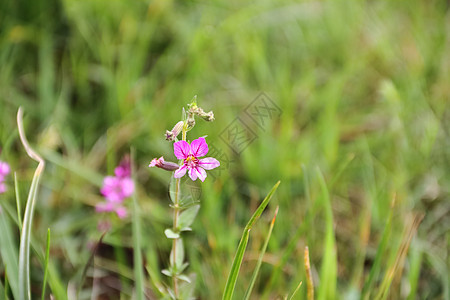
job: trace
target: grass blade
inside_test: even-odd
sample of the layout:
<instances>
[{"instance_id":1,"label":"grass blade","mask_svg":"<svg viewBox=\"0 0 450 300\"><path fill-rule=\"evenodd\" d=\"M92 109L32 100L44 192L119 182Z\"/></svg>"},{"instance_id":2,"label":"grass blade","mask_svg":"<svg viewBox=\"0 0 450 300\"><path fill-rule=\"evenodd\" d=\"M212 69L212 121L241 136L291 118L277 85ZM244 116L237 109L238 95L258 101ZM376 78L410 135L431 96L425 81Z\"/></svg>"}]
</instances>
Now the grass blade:
<instances>
[{"instance_id":1,"label":"grass blade","mask_svg":"<svg viewBox=\"0 0 450 300\"><path fill-rule=\"evenodd\" d=\"M132 220L133 238L134 266L134 270L136 293L136 299L141 300L145 300L144 293L144 281L143 264L141 247L142 243L140 215L140 209L138 203L137 196L136 175L134 161L134 151L135 150L131 149L131 166L133 182L135 183L135 188L132 196L133 202L133 222Z\"/></svg>"},{"instance_id":2,"label":"grass blade","mask_svg":"<svg viewBox=\"0 0 450 300\"><path fill-rule=\"evenodd\" d=\"M16 200L17 212L18 218L19 230L22 230L22 219L21 204L19 191L19 187L17 178L17 174L18 173L14 172L14 180Z\"/></svg>"},{"instance_id":3,"label":"grass blade","mask_svg":"<svg viewBox=\"0 0 450 300\"><path fill-rule=\"evenodd\" d=\"M248 241L249 237L249 233L252 227L257 220L260 216L269 202L272 196L277 189L281 181L278 181L273 187L257 209L253 215L250 219L245 228L237 249L227 281L222 299L225 300L231 300L234 292L235 286L241 265Z\"/></svg>"},{"instance_id":4,"label":"grass blade","mask_svg":"<svg viewBox=\"0 0 450 300\"><path fill-rule=\"evenodd\" d=\"M17 116L17 120L20 138L27 153L31 158L39 162L38 166L34 174L27 200L20 241L19 256L19 274L18 278L19 290L19 299L31 299L30 280L30 248L31 236L32 222L38 189L40 179L45 167L45 161L30 147L26 138L23 126L23 112L22 108L19 108Z\"/></svg>"},{"instance_id":5,"label":"grass blade","mask_svg":"<svg viewBox=\"0 0 450 300\"><path fill-rule=\"evenodd\" d=\"M5 278L10 278L10 284L11 288L14 298L18 299L19 292L19 288L17 283L18 273L18 260L16 246L13 237L12 229L6 214L1 205L0 206L0 253L4 264L7 270L7 275ZM5 279L5 290L8 286Z\"/></svg>"},{"instance_id":6,"label":"grass blade","mask_svg":"<svg viewBox=\"0 0 450 300\"><path fill-rule=\"evenodd\" d=\"M267 235L266 239L260 254L251 279L250 284L248 288L244 297L245 300L249 299L257 277L262 263L262 261L268 245L273 229L277 215L279 207L278 205L277 207L274 216L270 225L269 231Z\"/></svg>"},{"instance_id":7,"label":"grass blade","mask_svg":"<svg viewBox=\"0 0 450 300\"><path fill-rule=\"evenodd\" d=\"M411 256L410 263L410 268L408 276L408 280L411 287L410 292L407 299L409 300L418 299L417 294L419 282L420 275L420 271L423 257L424 256L422 250L417 248L418 247L411 247L410 252Z\"/></svg>"},{"instance_id":8,"label":"grass blade","mask_svg":"<svg viewBox=\"0 0 450 300\"><path fill-rule=\"evenodd\" d=\"M99 247L102 243L103 239L107 232L104 232L101 236L99 240L96 244L92 251L92 252L85 266L84 267L83 272L82 272L79 284L77 291L77 299L78 299L82 288L84 283L85 278L86 278L89 267L90 266L91 266L95 257L95 255Z\"/></svg>"},{"instance_id":9,"label":"grass blade","mask_svg":"<svg viewBox=\"0 0 450 300\"><path fill-rule=\"evenodd\" d=\"M46 282L47 284L48 270L49 257L50 249L50 228L48 228L47 237L46 249L45 256L44 272L44 276L42 288L41 300L44 300L45 298Z\"/></svg>"},{"instance_id":10,"label":"grass blade","mask_svg":"<svg viewBox=\"0 0 450 300\"><path fill-rule=\"evenodd\" d=\"M324 253L321 269L321 275L320 273L321 283L318 292L317 298L320 300L329 299L336 299L337 261L336 244L333 226L333 222L332 209L328 189L324 177L318 168L317 173L322 194L321 198L321 203L325 209L325 217L326 227Z\"/></svg>"},{"instance_id":11,"label":"grass blade","mask_svg":"<svg viewBox=\"0 0 450 300\"><path fill-rule=\"evenodd\" d=\"M294 291L289 299L290 300L292 300L295 295L298 291L302 285L302 281L300 281L300 282Z\"/></svg>"},{"instance_id":12,"label":"grass blade","mask_svg":"<svg viewBox=\"0 0 450 300\"><path fill-rule=\"evenodd\" d=\"M363 287L361 295L361 299L370 299L370 292L373 286L375 278L378 276L380 271L384 253L385 253L391 233L392 221L395 202L395 194L391 203L391 206L384 229L382 235L381 240L379 244L371 270L370 270L368 278Z\"/></svg>"},{"instance_id":13,"label":"grass blade","mask_svg":"<svg viewBox=\"0 0 450 300\"><path fill-rule=\"evenodd\" d=\"M310 264L309 250L308 246L306 246L304 252L304 262L306 275L307 287L307 299L310 300L314 300L314 286L313 281Z\"/></svg>"},{"instance_id":14,"label":"grass blade","mask_svg":"<svg viewBox=\"0 0 450 300\"><path fill-rule=\"evenodd\" d=\"M6 300L8 299L7 294L7 289L4 288L2 283L1 282L0 280L0 295L4 295L4 299ZM7 283L7 279L5 275L5 284Z\"/></svg>"},{"instance_id":15,"label":"grass blade","mask_svg":"<svg viewBox=\"0 0 450 300\"><path fill-rule=\"evenodd\" d=\"M383 280L376 298L374 299L380 299L384 300L388 298L389 290L393 280L395 276L400 277L403 269L405 259L408 252L409 246L413 237L416 233L418 227L423 219L423 215L417 213L406 227L404 231L403 236L400 247L397 252L394 264L389 267Z\"/></svg>"}]
</instances>

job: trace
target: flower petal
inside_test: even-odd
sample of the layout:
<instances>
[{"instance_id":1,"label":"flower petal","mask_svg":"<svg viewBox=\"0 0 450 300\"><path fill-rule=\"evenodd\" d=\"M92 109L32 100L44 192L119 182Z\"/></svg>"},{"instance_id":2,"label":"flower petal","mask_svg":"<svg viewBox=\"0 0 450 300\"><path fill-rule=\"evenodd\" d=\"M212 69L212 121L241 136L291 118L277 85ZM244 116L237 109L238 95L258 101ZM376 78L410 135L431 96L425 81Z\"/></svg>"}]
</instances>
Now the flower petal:
<instances>
[{"instance_id":1,"label":"flower petal","mask_svg":"<svg viewBox=\"0 0 450 300\"><path fill-rule=\"evenodd\" d=\"M155 167L157 164L158 163L158 159L157 158L153 158L148 167Z\"/></svg>"},{"instance_id":2,"label":"flower petal","mask_svg":"<svg viewBox=\"0 0 450 300\"><path fill-rule=\"evenodd\" d=\"M103 187L112 187L117 186L117 185L119 181L116 177L110 176L106 176L103 181Z\"/></svg>"},{"instance_id":3,"label":"flower petal","mask_svg":"<svg viewBox=\"0 0 450 300\"><path fill-rule=\"evenodd\" d=\"M196 171L196 168L193 168L189 169L189 176L194 182L197 179L198 175Z\"/></svg>"},{"instance_id":4,"label":"flower petal","mask_svg":"<svg viewBox=\"0 0 450 300\"><path fill-rule=\"evenodd\" d=\"M10 170L10 169L9 165L5 162L0 161L0 175L5 175L9 174Z\"/></svg>"},{"instance_id":5,"label":"flower petal","mask_svg":"<svg viewBox=\"0 0 450 300\"><path fill-rule=\"evenodd\" d=\"M174 152L175 156L179 159L183 159L187 158L190 152L191 148L189 144L185 141L179 141L174 143Z\"/></svg>"},{"instance_id":6,"label":"flower petal","mask_svg":"<svg viewBox=\"0 0 450 300\"><path fill-rule=\"evenodd\" d=\"M199 166L205 169L206 170L210 170L220 166L220 162L216 159L211 157L207 157L199 160Z\"/></svg>"},{"instance_id":7,"label":"flower petal","mask_svg":"<svg viewBox=\"0 0 450 300\"><path fill-rule=\"evenodd\" d=\"M125 218L127 215L127 211L125 207L121 206L115 208L115 211L118 217L121 219Z\"/></svg>"},{"instance_id":8,"label":"flower petal","mask_svg":"<svg viewBox=\"0 0 450 300\"><path fill-rule=\"evenodd\" d=\"M199 167L197 167L196 170L197 175L199 179L203 182L205 181L203 180L205 180L207 176L206 172L203 168Z\"/></svg>"},{"instance_id":9,"label":"flower petal","mask_svg":"<svg viewBox=\"0 0 450 300\"><path fill-rule=\"evenodd\" d=\"M208 146L204 138L202 137L192 141L191 143L191 147L192 153L195 157L200 157L205 156L208 152L209 151Z\"/></svg>"},{"instance_id":10,"label":"flower petal","mask_svg":"<svg viewBox=\"0 0 450 300\"><path fill-rule=\"evenodd\" d=\"M179 178L183 177L186 173L187 169L187 166L183 164L179 169L174 172L174 178Z\"/></svg>"},{"instance_id":11,"label":"flower petal","mask_svg":"<svg viewBox=\"0 0 450 300\"><path fill-rule=\"evenodd\" d=\"M7 186L2 182L0 182L0 194L6 192L7 190Z\"/></svg>"},{"instance_id":12,"label":"flower petal","mask_svg":"<svg viewBox=\"0 0 450 300\"><path fill-rule=\"evenodd\" d=\"M134 183L132 179L130 178L124 178L122 179L121 180L121 191L124 197L125 198L129 197L133 194L134 190Z\"/></svg>"},{"instance_id":13,"label":"flower petal","mask_svg":"<svg viewBox=\"0 0 450 300\"><path fill-rule=\"evenodd\" d=\"M109 212L114 210L114 204L110 202L103 202L96 205L96 211L99 212Z\"/></svg>"}]
</instances>

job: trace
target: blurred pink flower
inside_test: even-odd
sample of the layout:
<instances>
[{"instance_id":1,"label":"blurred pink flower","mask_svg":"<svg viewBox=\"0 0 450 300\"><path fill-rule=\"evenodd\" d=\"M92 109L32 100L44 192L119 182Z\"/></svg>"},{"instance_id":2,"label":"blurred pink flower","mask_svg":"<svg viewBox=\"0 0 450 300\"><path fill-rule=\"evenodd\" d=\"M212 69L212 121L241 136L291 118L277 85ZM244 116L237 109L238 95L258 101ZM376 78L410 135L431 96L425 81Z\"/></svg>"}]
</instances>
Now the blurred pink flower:
<instances>
[{"instance_id":1,"label":"blurred pink flower","mask_svg":"<svg viewBox=\"0 0 450 300\"><path fill-rule=\"evenodd\" d=\"M8 163L1 161L0 162L0 194L5 192L7 191L7 187L5 183L4 184L5 178L10 172L10 167Z\"/></svg>"},{"instance_id":2,"label":"blurred pink flower","mask_svg":"<svg viewBox=\"0 0 450 300\"><path fill-rule=\"evenodd\" d=\"M0 181L4 181L4 179L10 172L10 167L8 163L1 161L0 162Z\"/></svg>"},{"instance_id":3,"label":"blurred pink flower","mask_svg":"<svg viewBox=\"0 0 450 300\"><path fill-rule=\"evenodd\" d=\"M5 183L1 182L0 183L0 194L1 194L7 191L7 187Z\"/></svg>"},{"instance_id":4,"label":"blurred pink flower","mask_svg":"<svg viewBox=\"0 0 450 300\"><path fill-rule=\"evenodd\" d=\"M126 156L115 170L114 172L116 176L109 176L105 177L103 181L103 185L100 191L105 198L105 202L96 205L96 212L115 212L119 218L125 218L127 215L127 210L122 204L124 200L132 195L134 191L134 183L131 177L130 159Z\"/></svg>"},{"instance_id":5,"label":"blurred pink flower","mask_svg":"<svg viewBox=\"0 0 450 300\"><path fill-rule=\"evenodd\" d=\"M126 217L127 215L127 211L125 207L120 204L122 203L118 203L108 202L109 201L101 203L100 203L96 205L96 211L99 212L115 212L118 216L118 217L122 219Z\"/></svg>"},{"instance_id":6,"label":"blurred pink flower","mask_svg":"<svg viewBox=\"0 0 450 300\"><path fill-rule=\"evenodd\" d=\"M182 165L175 171L174 176L175 178L179 178L185 175L188 170L189 177L194 181L198 178L202 181L206 180L207 175L205 170L210 170L220 166L220 162L214 158L210 157L200 159L198 158L204 156L209 152L208 146L204 138L202 137L192 141L190 145L185 141L179 141L174 144L174 152L175 156L179 159L183 159Z\"/></svg>"},{"instance_id":7,"label":"blurred pink flower","mask_svg":"<svg viewBox=\"0 0 450 300\"><path fill-rule=\"evenodd\" d=\"M116 176L120 178L131 177L131 166L130 159L128 155L126 155L122 160L120 164L116 167L114 172Z\"/></svg>"},{"instance_id":8,"label":"blurred pink flower","mask_svg":"<svg viewBox=\"0 0 450 300\"><path fill-rule=\"evenodd\" d=\"M127 177L119 178L121 177L106 176L103 182L103 186L101 190L102 195L109 201L115 203L122 202L126 198L131 196L134 190L134 184L131 178Z\"/></svg>"}]
</instances>

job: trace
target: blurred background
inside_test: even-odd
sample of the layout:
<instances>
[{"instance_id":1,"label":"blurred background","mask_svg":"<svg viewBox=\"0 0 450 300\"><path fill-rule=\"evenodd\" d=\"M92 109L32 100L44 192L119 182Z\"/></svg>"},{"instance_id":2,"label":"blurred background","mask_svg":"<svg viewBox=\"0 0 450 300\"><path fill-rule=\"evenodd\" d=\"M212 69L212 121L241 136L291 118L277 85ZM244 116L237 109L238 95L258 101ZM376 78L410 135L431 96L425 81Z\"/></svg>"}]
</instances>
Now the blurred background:
<instances>
[{"instance_id":1,"label":"blurred background","mask_svg":"<svg viewBox=\"0 0 450 300\"><path fill-rule=\"evenodd\" d=\"M34 218L33 234L37 249L44 249L47 228L52 228L50 288L57 300L80 283L76 281L87 264L94 244L100 239L99 223L108 219L113 223L93 262L81 295L88 300L93 289L101 289L102 299L130 299L133 290L131 220L95 212L95 205L103 200L99 190L104 176L109 175L132 146L136 151L139 204L142 208L145 266L149 299L158 298L154 282L168 282L158 270L166 267L171 245L162 232L172 224L167 191L170 173L146 167L152 158L163 156L174 161L172 144L164 140L164 133L180 120L182 108L197 94L199 107L215 111L215 123L199 121L187 139L208 135L209 151L223 163L201 185L201 211L185 241L189 270L197 274L196 293L199 299L220 299L243 228L261 200L279 179L281 184L268 208L253 230L237 284L236 299L243 298L276 206L280 209L252 299L282 299L304 281L295 299L306 299L303 249L308 245L318 299L374 299L378 294L389 299L449 299L450 157L450 18L448 1L156 1L45 0L27 1L1 0L0 9L0 160L8 162L17 174L23 207L36 164L26 154L19 140L15 118L19 106L24 107L26 132L30 141L47 162ZM19 245L13 176L8 177L9 192L0 195L0 202L11 226L12 242ZM42 280L42 266L32 251L32 283L36 283L35 294L40 295L39 284ZM1 282L5 277L5 265L0 262Z\"/></svg>"}]
</instances>

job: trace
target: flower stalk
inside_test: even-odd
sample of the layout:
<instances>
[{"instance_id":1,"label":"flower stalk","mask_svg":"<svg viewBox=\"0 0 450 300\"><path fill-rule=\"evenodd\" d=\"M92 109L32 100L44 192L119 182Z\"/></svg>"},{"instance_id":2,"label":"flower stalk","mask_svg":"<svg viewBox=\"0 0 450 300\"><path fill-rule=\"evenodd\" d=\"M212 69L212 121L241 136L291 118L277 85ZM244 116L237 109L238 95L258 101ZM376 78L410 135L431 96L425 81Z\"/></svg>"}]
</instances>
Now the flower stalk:
<instances>
[{"instance_id":1,"label":"flower stalk","mask_svg":"<svg viewBox=\"0 0 450 300\"><path fill-rule=\"evenodd\" d=\"M179 196L180 192L180 178L176 178L176 190L174 199L174 203L173 210L174 208L173 217L173 232L177 232L178 224L178 220L180 212ZM178 240L180 237L176 238L174 238L172 242L172 261L176 263L177 251L177 244ZM172 278L173 289L176 300L178 297L178 279L176 273ZM186 124L183 125L182 134L182 140L186 142L186 128L187 128ZM172 267L176 269L177 265L173 266Z\"/></svg>"}]
</instances>

